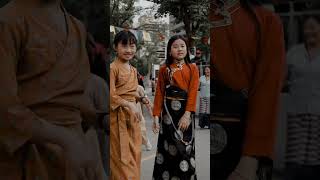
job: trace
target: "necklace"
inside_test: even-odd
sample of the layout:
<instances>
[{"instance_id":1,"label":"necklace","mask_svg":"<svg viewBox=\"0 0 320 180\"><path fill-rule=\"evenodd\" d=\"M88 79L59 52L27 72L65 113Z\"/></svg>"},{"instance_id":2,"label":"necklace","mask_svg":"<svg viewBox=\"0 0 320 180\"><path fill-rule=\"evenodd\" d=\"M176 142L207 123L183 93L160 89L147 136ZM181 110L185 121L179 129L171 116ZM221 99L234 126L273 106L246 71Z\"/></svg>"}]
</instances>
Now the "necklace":
<instances>
[{"instance_id":1,"label":"necklace","mask_svg":"<svg viewBox=\"0 0 320 180\"><path fill-rule=\"evenodd\" d=\"M185 64L183 60L176 62L176 64L179 70L182 70L184 64Z\"/></svg>"},{"instance_id":2,"label":"necklace","mask_svg":"<svg viewBox=\"0 0 320 180\"><path fill-rule=\"evenodd\" d=\"M185 63L184 64L184 60L180 60L182 61L179 61L175 63L177 67L178 68L172 68L172 69L167 67L167 71L169 75L169 81L172 82L173 76L174 73L179 70L182 71L183 67Z\"/></svg>"}]
</instances>

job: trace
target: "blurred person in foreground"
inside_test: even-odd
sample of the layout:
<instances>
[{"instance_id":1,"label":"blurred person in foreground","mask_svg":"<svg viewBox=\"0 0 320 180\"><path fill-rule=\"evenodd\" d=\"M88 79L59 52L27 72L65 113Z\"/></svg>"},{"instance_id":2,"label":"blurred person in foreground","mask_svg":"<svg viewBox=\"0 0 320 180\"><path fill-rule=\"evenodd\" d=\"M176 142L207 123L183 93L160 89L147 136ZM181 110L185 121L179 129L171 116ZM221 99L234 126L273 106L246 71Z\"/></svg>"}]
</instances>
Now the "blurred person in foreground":
<instances>
[{"instance_id":1,"label":"blurred person in foreground","mask_svg":"<svg viewBox=\"0 0 320 180\"><path fill-rule=\"evenodd\" d=\"M97 113L97 120L95 124L95 129L98 136L100 147L100 151L102 159L103 166L106 173L108 175L110 170L109 165L109 155L110 157L109 148L110 129L109 122L109 102L110 96L108 83L105 81L109 79L106 64L108 57L105 52L104 47L96 42L93 36L88 32L87 44L87 48L89 59L91 75L87 83L87 88L86 86L85 94L89 99L89 101L95 109Z\"/></svg>"},{"instance_id":2,"label":"blurred person in foreground","mask_svg":"<svg viewBox=\"0 0 320 180\"><path fill-rule=\"evenodd\" d=\"M211 63L213 77L211 83L213 96L211 101L212 105L210 110L211 116L211 179L218 180L257 180L271 180L273 163L276 127L279 107L279 101L285 67L285 47L284 43L282 23L279 17L274 13L262 7L257 0L213 0L211 6L210 19L212 27L211 30Z\"/></svg>"},{"instance_id":3,"label":"blurred person in foreground","mask_svg":"<svg viewBox=\"0 0 320 180\"><path fill-rule=\"evenodd\" d=\"M0 180L9 180L39 179L44 180L98 180L105 178L101 162L96 136L91 133L87 134L84 130L81 124L85 121L89 123L96 120L95 111L83 94L90 75L88 56L86 46L87 33L82 23L67 13L60 0L12 0L0 10L0 81L2 88L0 92Z\"/></svg>"}]
</instances>

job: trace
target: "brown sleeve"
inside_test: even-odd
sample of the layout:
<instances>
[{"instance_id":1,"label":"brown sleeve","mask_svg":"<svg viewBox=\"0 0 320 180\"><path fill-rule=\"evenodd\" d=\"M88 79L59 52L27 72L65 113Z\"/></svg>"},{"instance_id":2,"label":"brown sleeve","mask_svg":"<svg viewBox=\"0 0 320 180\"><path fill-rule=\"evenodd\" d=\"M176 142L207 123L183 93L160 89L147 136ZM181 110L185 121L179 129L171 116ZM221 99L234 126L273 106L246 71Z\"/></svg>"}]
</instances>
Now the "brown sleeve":
<instances>
[{"instance_id":1,"label":"brown sleeve","mask_svg":"<svg viewBox=\"0 0 320 180\"><path fill-rule=\"evenodd\" d=\"M110 106L113 111L123 104L126 100L122 99L116 92L115 82L116 84L116 78L118 74L117 69L114 64L111 64L110 69Z\"/></svg>"},{"instance_id":2,"label":"brown sleeve","mask_svg":"<svg viewBox=\"0 0 320 180\"><path fill-rule=\"evenodd\" d=\"M188 98L186 107L186 111L195 112L196 110L197 95L199 86L199 72L197 66L195 64L191 64L191 71L192 75L191 76L190 85L188 89Z\"/></svg>"},{"instance_id":3,"label":"brown sleeve","mask_svg":"<svg viewBox=\"0 0 320 180\"><path fill-rule=\"evenodd\" d=\"M161 67L159 71L159 75L157 85L155 96L154 103L153 115L156 116L160 116L162 109L164 99L165 91L165 83L166 69L163 65L163 67Z\"/></svg>"},{"instance_id":4,"label":"brown sleeve","mask_svg":"<svg viewBox=\"0 0 320 180\"><path fill-rule=\"evenodd\" d=\"M27 131L30 126L30 122L33 118L37 118L35 114L31 112L28 108L24 106L22 102L18 96L18 87L16 74L17 68L17 62L19 58L19 51L21 47L22 31L20 26L13 24L15 23L10 24L1 19L0 20L0 82L1 86L0 95L0 144L7 152L12 154L27 141L31 138L31 133Z\"/></svg>"},{"instance_id":5,"label":"brown sleeve","mask_svg":"<svg viewBox=\"0 0 320 180\"><path fill-rule=\"evenodd\" d=\"M244 155L257 156L265 156L273 158L273 155L277 120L278 116L279 100L283 81L285 61L285 48L284 44L282 23L279 17L272 15L267 18L262 27L262 45L259 57L260 57L257 61L251 92L249 96L249 105L245 139L244 146Z\"/></svg>"}]
</instances>

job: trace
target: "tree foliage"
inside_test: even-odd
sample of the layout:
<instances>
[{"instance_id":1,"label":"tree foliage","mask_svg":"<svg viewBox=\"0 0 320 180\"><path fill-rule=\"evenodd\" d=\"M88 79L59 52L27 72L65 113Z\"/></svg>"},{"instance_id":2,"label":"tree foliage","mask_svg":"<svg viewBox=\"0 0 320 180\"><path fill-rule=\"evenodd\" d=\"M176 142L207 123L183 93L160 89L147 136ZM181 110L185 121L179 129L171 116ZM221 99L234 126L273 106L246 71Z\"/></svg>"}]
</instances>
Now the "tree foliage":
<instances>
[{"instance_id":1,"label":"tree foliage","mask_svg":"<svg viewBox=\"0 0 320 180\"><path fill-rule=\"evenodd\" d=\"M208 32L209 26L208 20L208 16L209 0L147 0L158 4L160 5L160 6L156 14L156 17L160 17L164 16L168 14L174 16L178 22L183 22L185 26L185 30L188 38L190 38L195 35ZM207 31L207 32L203 32L203 31Z\"/></svg>"},{"instance_id":2,"label":"tree foliage","mask_svg":"<svg viewBox=\"0 0 320 180\"><path fill-rule=\"evenodd\" d=\"M157 52L159 45L158 43L153 44L155 45L145 44L144 47L146 48L139 50L142 51L143 51L143 57L142 55L139 59L141 62L141 66L137 68L139 71L140 72L144 74L142 75L147 75L149 76L151 72L152 64L160 64Z\"/></svg>"},{"instance_id":3,"label":"tree foliage","mask_svg":"<svg viewBox=\"0 0 320 180\"><path fill-rule=\"evenodd\" d=\"M126 24L124 23L132 23L132 20L134 16L135 15L142 10L142 8L138 8L134 6L134 5L137 0L111 0L110 3L110 15L111 25L122 27Z\"/></svg>"},{"instance_id":4,"label":"tree foliage","mask_svg":"<svg viewBox=\"0 0 320 180\"><path fill-rule=\"evenodd\" d=\"M154 11L150 10L152 11L145 11L145 12L138 24L138 25L137 29L144 30L146 30L150 32L152 37L152 41L151 42L147 41L144 41L138 44L138 53L137 53L139 57L138 59L142 62L137 67L138 70L141 74L149 76L151 72L152 68L152 64L160 64L161 59L160 61L159 57L161 52L161 47L165 46L165 35L168 30L169 30L169 26L165 21L160 19L156 19L153 17L154 13Z\"/></svg>"}]
</instances>

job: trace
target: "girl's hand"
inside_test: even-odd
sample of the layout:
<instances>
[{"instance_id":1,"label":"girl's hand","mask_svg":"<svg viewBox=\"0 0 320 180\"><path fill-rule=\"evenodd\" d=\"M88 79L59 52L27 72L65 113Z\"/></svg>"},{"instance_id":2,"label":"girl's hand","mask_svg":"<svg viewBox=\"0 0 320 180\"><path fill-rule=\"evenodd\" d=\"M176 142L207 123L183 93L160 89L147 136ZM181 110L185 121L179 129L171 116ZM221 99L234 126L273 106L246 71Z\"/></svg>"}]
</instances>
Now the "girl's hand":
<instances>
[{"instance_id":1,"label":"girl's hand","mask_svg":"<svg viewBox=\"0 0 320 180\"><path fill-rule=\"evenodd\" d=\"M151 102L148 98L144 98L147 99L148 103L145 104L146 107L148 111L151 116L153 115L153 108Z\"/></svg>"},{"instance_id":2,"label":"girl's hand","mask_svg":"<svg viewBox=\"0 0 320 180\"><path fill-rule=\"evenodd\" d=\"M186 131L191 123L191 116L190 118L191 113L187 111L185 113L181 118L178 124L180 130L182 131Z\"/></svg>"},{"instance_id":3,"label":"girl's hand","mask_svg":"<svg viewBox=\"0 0 320 180\"><path fill-rule=\"evenodd\" d=\"M153 127L152 128L154 133L157 134L158 133L160 129L159 120L158 116L155 116L153 120Z\"/></svg>"},{"instance_id":4,"label":"girl's hand","mask_svg":"<svg viewBox=\"0 0 320 180\"><path fill-rule=\"evenodd\" d=\"M137 104L132 102L128 102L127 109L128 107L128 112L130 115L130 116L134 118L134 121L139 122L141 118L140 115L141 113L137 107Z\"/></svg>"}]
</instances>

